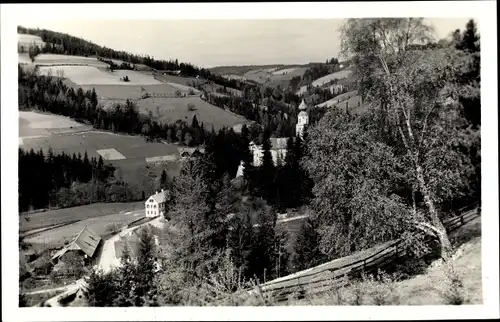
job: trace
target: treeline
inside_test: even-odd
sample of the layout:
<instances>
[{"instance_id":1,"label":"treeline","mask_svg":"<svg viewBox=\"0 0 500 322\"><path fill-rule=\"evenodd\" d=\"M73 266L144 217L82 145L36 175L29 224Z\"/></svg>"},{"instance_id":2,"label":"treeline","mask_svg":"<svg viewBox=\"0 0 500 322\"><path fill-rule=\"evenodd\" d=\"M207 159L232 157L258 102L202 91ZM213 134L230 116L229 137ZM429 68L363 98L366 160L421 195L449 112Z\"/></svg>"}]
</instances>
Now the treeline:
<instances>
[{"instance_id":1,"label":"treeline","mask_svg":"<svg viewBox=\"0 0 500 322\"><path fill-rule=\"evenodd\" d=\"M114 60L107 59L100 57L96 58L100 61L105 63L109 65L109 68L111 71L116 70L134 70L135 68L135 66L129 63L125 62L121 62L121 64L117 64L112 61Z\"/></svg>"},{"instance_id":2,"label":"treeline","mask_svg":"<svg viewBox=\"0 0 500 322\"><path fill-rule=\"evenodd\" d=\"M140 56L123 51L119 51L98 45L86 40L66 34L43 29L35 29L18 26L17 31L19 33L35 35L40 37L47 44L41 48L35 46L30 53L30 56L34 57L38 54L43 53L49 53L67 55L106 57L108 59L115 59L134 64L142 64L158 70L180 70L182 75L192 77L198 75L215 83L224 86L240 89L243 86L241 82L233 80L228 80L218 75L213 74L207 69L197 67L189 63L179 63L178 59L172 60L158 60L148 55Z\"/></svg>"},{"instance_id":3,"label":"treeline","mask_svg":"<svg viewBox=\"0 0 500 322\"><path fill-rule=\"evenodd\" d=\"M44 208L57 202L56 194L62 189L71 187L75 183L87 183L91 181L97 183L106 183L108 179L114 176L114 167L110 165L105 165L101 156L97 160L95 157L89 158L86 151L82 159L81 154L68 155L63 152L60 154L54 154L50 148L46 156L42 150L34 153L34 150L26 151L19 149L19 212L35 209Z\"/></svg>"}]
</instances>

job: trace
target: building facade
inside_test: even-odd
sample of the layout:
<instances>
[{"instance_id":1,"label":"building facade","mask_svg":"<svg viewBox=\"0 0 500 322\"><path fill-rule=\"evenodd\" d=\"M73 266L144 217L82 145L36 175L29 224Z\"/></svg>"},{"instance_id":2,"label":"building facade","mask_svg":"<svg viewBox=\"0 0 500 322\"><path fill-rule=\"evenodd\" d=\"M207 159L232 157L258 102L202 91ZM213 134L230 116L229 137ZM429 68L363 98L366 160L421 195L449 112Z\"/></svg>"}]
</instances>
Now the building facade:
<instances>
[{"instance_id":1,"label":"building facade","mask_svg":"<svg viewBox=\"0 0 500 322\"><path fill-rule=\"evenodd\" d=\"M304 100L303 99L300 105L299 104L299 109L300 111L298 115L298 121L296 125L296 132L302 139L304 132L305 128L308 124L309 120L308 113L306 112L307 106Z\"/></svg>"},{"instance_id":2,"label":"building facade","mask_svg":"<svg viewBox=\"0 0 500 322\"><path fill-rule=\"evenodd\" d=\"M148 198L145 202L145 213L146 217L153 218L159 216L165 216L166 208L167 197L168 191L164 191L163 189L159 192L157 192L153 195Z\"/></svg>"}]
</instances>

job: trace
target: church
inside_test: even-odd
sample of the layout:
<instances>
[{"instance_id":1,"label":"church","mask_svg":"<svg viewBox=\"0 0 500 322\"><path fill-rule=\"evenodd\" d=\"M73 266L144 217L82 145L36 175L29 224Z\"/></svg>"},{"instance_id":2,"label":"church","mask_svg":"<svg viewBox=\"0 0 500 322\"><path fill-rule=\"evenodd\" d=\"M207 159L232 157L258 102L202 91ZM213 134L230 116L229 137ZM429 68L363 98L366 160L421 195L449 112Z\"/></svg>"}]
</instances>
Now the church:
<instances>
[{"instance_id":1,"label":"church","mask_svg":"<svg viewBox=\"0 0 500 322\"><path fill-rule=\"evenodd\" d=\"M272 157L274 165L283 164L286 156L287 150L287 142L288 138L271 138L271 150L270 150ZM306 110L307 106L303 99L299 107L300 111L298 115L298 121L296 125L296 133L299 137L303 138L304 131L306 126L309 122L309 118L308 114ZM259 167L262 164L263 150L261 145L257 145L252 141L249 145L249 149L253 156L253 166ZM237 171L236 177L239 177L243 175L244 166L242 161Z\"/></svg>"}]
</instances>

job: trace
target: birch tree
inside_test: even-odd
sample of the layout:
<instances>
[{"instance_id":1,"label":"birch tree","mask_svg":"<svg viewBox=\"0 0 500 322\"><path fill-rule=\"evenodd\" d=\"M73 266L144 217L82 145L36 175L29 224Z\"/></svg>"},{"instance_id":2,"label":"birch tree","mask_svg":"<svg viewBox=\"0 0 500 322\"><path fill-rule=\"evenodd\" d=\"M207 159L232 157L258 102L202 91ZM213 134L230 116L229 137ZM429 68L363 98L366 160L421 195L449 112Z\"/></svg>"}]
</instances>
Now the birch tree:
<instances>
[{"instance_id":1,"label":"birch tree","mask_svg":"<svg viewBox=\"0 0 500 322\"><path fill-rule=\"evenodd\" d=\"M422 195L427 209L426 213L419 213L414 206L410 221L421 230L439 239L443 259L450 258L451 245L446 231L439 214L438 206L443 200L460 192L466 185L463 172L469 169L467 161L459 151L459 146L467 146L467 138L459 129L464 126L460 113L458 98L462 89L459 85L459 77L465 74L470 56L453 48L415 49L415 45L424 44L433 40L432 29L420 18L390 19L348 19L341 29L343 54L354 58L365 102L372 110L377 109L380 118L383 114L383 127L394 129L396 142L401 147L402 155L400 156L411 186Z\"/></svg>"}]
</instances>

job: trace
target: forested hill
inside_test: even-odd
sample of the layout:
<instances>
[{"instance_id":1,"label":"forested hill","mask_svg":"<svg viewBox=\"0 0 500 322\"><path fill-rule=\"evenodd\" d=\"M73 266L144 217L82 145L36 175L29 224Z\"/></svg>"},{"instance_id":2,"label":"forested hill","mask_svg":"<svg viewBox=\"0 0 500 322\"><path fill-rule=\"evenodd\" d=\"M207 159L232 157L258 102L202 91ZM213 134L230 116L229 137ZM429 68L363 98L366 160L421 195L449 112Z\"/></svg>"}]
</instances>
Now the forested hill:
<instances>
[{"instance_id":1,"label":"forested hill","mask_svg":"<svg viewBox=\"0 0 500 322\"><path fill-rule=\"evenodd\" d=\"M177 59L173 60L158 60L148 55L143 56L116 50L103 46L101 46L87 40L67 34L44 29L35 29L18 26L17 31L19 33L39 36L47 44L40 49L35 46L36 54L43 53L47 53L82 56L91 56L104 57L110 59L116 59L135 64L142 64L155 69L162 70L180 70L182 75L187 76L199 76L205 78L223 86L241 89L241 83L234 80L227 80L218 75L212 74L209 70L195 66L190 63L179 63Z\"/></svg>"}]
</instances>

